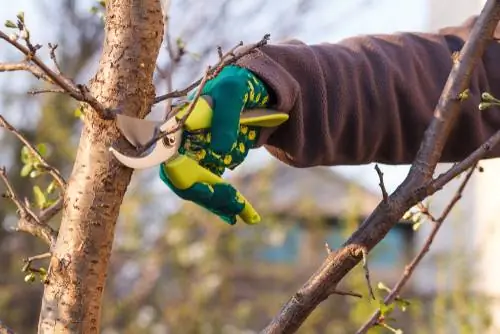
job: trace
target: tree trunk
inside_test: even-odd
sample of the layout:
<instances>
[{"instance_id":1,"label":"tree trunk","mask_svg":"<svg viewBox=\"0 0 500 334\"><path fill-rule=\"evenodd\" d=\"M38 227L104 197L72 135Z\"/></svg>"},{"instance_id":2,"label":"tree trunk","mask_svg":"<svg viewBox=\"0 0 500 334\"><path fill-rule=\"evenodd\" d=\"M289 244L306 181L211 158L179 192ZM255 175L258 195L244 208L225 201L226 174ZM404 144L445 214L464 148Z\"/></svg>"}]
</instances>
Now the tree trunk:
<instances>
[{"instance_id":1,"label":"tree trunk","mask_svg":"<svg viewBox=\"0 0 500 334\"><path fill-rule=\"evenodd\" d=\"M39 333L96 333L100 331L101 300L107 275L107 270L113 242L115 226L123 198L130 180L132 171L121 166L108 151L109 146L120 138L114 122L101 119L88 107L85 111L85 121L75 162L65 198L62 219L57 242L50 263L48 282L45 287L39 322ZM97 73L91 81L90 88L93 95L104 105L113 108L120 106L125 114L143 118L148 112L155 95L152 79L156 61L163 37L163 17L159 0L107 0L107 7L104 45Z\"/></svg>"}]
</instances>

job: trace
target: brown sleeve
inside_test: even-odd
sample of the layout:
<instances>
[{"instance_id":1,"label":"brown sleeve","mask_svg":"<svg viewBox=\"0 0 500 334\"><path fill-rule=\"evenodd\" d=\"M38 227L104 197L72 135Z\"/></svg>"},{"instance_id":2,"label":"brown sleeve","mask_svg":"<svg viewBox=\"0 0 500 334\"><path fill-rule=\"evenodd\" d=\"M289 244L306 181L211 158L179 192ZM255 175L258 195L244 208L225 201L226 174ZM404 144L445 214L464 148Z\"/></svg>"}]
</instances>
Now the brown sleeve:
<instances>
[{"instance_id":1,"label":"brown sleeve","mask_svg":"<svg viewBox=\"0 0 500 334\"><path fill-rule=\"evenodd\" d=\"M274 108L288 112L291 116L286 123L263 134L260 141L275 158L295 167L304 167L320 165L347 165L377 162L392 164L412 163L452 66L452 53L461 49L477 17L472 17L461 26L447 28L435 33L404 33L385 35L373 35L353 37L334 44L307 45L298 41L268 45L245 56L238 61L238 65L248 68L260 77L270 88L274 96ZM478 110L481 92L488 91L500 97L500 44L492 43L487 49L481 61L477 63L470 85L470 98L464 103L458 120L442 156L442 162L456 161L465 157L500 127L500 109ZM500 156L500 147L496 147L491 156Z\"/></svg>"}]
</instances>

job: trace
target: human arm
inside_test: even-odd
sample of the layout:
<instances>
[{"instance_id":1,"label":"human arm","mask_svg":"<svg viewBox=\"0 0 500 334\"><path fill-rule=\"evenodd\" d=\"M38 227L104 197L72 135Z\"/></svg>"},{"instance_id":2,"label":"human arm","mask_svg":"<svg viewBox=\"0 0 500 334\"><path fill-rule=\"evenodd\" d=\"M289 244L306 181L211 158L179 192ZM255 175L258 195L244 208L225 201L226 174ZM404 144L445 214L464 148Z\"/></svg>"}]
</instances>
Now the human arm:
<instances>
[{"instance_id":1,"label":"human arm","mask_svg":"<svg viewBox=\"0 0 500 334\"><path fill-rule=\"evenodd\" d=\"M276 158L295 167L307 167L321 165L355 165L377 162L392 164L412 163L424 133L433 116L433 111L452 67L452 54L462 48L475 21L475 16L461 26L447 28L435 33L410 33L358 36L333 44L308 45L298 41L267 45L241 58L237 64L250 70L269 86L273 98L271 107L288 112L291 119L278 127L261 133L258 145L263 145ZM453 162L464 158L496 131L500 129L500 113L498 109L478 110L482 92L486 91L500 97L500 45L493 41L486 50L482 59L478 62L471 78L469 98L463 102L459 117L441 157L441 162ZM500 157L500 146L492 149L489 157Z\"/></svg>"}]
</instances>

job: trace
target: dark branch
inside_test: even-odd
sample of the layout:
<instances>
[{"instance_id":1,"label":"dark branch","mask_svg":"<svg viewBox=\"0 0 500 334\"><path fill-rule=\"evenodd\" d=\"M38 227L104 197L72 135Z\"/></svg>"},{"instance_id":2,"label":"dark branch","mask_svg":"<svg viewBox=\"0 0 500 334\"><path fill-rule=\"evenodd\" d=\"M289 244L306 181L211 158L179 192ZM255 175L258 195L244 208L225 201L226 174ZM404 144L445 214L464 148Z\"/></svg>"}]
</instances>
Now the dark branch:
<instances>
[{"instance_id":1,"label":"dark branch","mask_svg":"<svg viewBox=\"0 0 500 334\"><path fill-rule=\"evenodd\" d=\"M487 44L491 39L494 30L500 18L500 1L488 0L473 28L470 35L452 68L434 113L435 116L425 133L421 147L406 179L387 200L380 203L372 213L344 244L341 248L334 253L330 253L322 265L294 295L301 295L300 301L293 297L288 300L279 313L263 331L263 333L291 333L295 332L319 304L328 298L329 291L339 283L363 258L359 251L363 249L369 251L382 240L394 225L399 221L406 211L437 190L424 187L431 180L437 163L440 159L446 141L460 111L460 106L464 96L462 93L468 88L471 75L477 61L482 55Z\"/></svg>"},{"instance_id":2,"label":"dark branch","mask_svg":"<svg viewBox=\"0 0 500 334\"><path fill-rule=\"evenodd\" d=\"M388 198L388 194L386 189L383 177L383 173L379 167L377 163L375 166L375 169L378 175L379 179L379 184L383 197L383 201L386 202Z\"/></svg>"},{"instance_id":3,"label":"dark branch","mask_svg":"<svg viewBox=\"0 0 500 334\"><path fill-rule=\"evenodd\" d=\"M363 298L363 296L361 294L353 292L348 291L334 290L331 293L331 294L336 295L346 296L350 296L358 298Z\"/></svg>"},{"instance_id":4,"label":"dark branch","mask_svg":"<svg viewBox=\"0 0 500 334\"><path fill-rule=\"evenodd\" d=\"M367 256L368 258L368 253L366 249L362 248L357 251L361 252L362 258L362 264L365 276L366 283L367 283L370 296L374 301L376 298L374 294L370 277L370 274L368 266L368 261Z\"/></svg>"}]
</instances>

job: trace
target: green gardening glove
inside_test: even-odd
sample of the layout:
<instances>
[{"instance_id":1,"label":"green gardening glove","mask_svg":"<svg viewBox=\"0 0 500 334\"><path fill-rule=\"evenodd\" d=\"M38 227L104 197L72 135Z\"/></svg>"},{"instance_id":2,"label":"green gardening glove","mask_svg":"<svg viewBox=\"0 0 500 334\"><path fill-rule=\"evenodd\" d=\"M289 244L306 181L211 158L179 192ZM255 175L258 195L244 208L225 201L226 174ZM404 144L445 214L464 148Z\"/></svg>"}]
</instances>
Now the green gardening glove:
<instances>
[{"instance_id":1,"label":"green gardening glove","mask_svg":"<svg viewBox=\"0 0 500 334\"><path fill-rule=\"evenodd\" d=\"M200 95L209 95L213 100L213 115L211 128L203 132L192 133L185 130L179 152L196 160L201 165L221 177L227 167L232 170L242 163L246 157L250 149L254 148L259 135L260 128L252 126L240 126L240 121L241 110L267 106L269 98L268 91L262 82L249 70L235 66L229 64L216 77L206 83ZM236 223L236 216L243 210L244 204L238 201L236 195L236 189L228 184L219 184L212 186L202 183L197 183L185 190L177 189L170 181L162 166L160 170L160 178L169 188L181 198L194 202L217 215L226 222L232 225Z\"/></svg>"}]
</instances>

